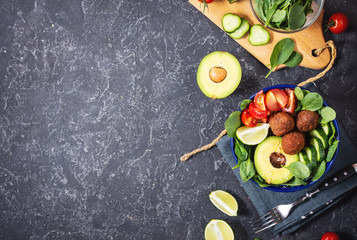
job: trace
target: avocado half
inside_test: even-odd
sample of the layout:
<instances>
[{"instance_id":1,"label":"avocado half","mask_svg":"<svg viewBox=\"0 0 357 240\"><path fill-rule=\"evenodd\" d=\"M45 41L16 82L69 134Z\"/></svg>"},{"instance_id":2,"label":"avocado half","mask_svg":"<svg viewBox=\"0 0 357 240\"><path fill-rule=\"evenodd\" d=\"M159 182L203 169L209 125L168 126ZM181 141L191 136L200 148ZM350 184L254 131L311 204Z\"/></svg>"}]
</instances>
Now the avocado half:
<instances>
[{"instance_id":1,"label":"avocado half","mask_svg":"<svg viewBox=\"0 0 357 240\"><path fill-rule=\"evenodd\" d=\"M205 56L201 61L198 68L197 73L197 82L199 87L204 94L208 97L216 99L223 98L228 96L235 91L239 84L241 80L241 67L239 61L231 54L227 52L219 51L215 51Z\"/></svg>"},{"instance_id":2,"label":"avocado half","mask_svg":"<svg viewBox=\"0 0 357 240\"><path fill-rule=\"evenodd\" d=\"M257 146L254 156L254 161L255 167L258 173L267 183L272 184L282 184L287 182L293 178L293 176L289 170L280 166L282 165L286 167L290 165L293 162L298 161L298 154L292 155L285 154L282 148L282 137L272 136L267 138Z\"/></svg>"}]
</instances>

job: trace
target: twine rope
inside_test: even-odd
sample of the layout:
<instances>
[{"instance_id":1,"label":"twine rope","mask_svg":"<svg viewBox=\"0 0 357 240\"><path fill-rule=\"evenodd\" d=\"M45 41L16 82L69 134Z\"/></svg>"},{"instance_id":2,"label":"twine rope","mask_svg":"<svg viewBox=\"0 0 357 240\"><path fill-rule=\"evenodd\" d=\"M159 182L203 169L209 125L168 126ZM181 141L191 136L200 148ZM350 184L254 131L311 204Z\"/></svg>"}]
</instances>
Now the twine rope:
<instances>
[{"instance_id":1,"label":"twine rope","mask_svg":"<svg viewBox=\"0 0 357 240\"><path fill-rule=\"evenodd\" d=\"M323 47L318 49L314 50L314 55L319 56L326 48L330 48L331 52L331 59L329 63L325 69L321 72L315 76L310 78L305 81L302 82L296 85L300 87L312 82L313 82L322 77L331 69L337 56L337 52L334 44L332 40L328 40ZM183 161L187 161L189 158L198 153L209 149L213 147L227 132L225 128L219 135L219 136L210 143L206 145L196 149L191 152L185 154L181 156L180 160Z\"/></svg>"}]
</instances>

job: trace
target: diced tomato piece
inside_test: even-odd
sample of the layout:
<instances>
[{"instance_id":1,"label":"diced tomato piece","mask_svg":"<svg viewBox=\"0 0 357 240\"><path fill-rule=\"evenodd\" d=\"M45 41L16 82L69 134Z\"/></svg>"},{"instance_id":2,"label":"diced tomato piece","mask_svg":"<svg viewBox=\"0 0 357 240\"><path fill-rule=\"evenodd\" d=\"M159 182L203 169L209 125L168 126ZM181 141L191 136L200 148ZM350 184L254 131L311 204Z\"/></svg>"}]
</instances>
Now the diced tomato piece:
<instances>
[{"instance_id":1,"label":"diced tomato piece","mask_svg":"<svg viewBox=\"0 0 357 240\"><path fill-rule=\"evenodd\" d=\"M279 111L280 109L279 105L275 96L273 92L271 90L269 91L265 94L265 104L268 109L268 110L273 111Z\"/></svg>"},{"instance_id":2,"label":"diced tomato piece","mask_svg":"<svg viewBox=\"0 0 357 240\"><path fill-rule=\"evenodd\" d=\"M258 120L252 117L249 112L249 109L248 108L244 110L241 115L241 119L244 125L248 127L255 127L257 124Z\"/></svg>"},{"instance_id":3,"label":"diced tomato piece","mask_svg":"<svg viewBox=\"0 0 357 240\"><path fill-rule=\"evenodd\" d=\"M265 95L262 89L261 91L260 91L256 94L254 98L254 102L255 106L261 110L266 110L265 101Z\"/></svg>"},{"instance_id":4,"label":"diced tomato piece","mask_svg":"<svg viewBox=\"0 0 357 240\"><path fill-rule=\"evenodd\" d=\"M249 112L252 117L258 119L263 119L267 118L268 111L267 110L263 110L259 109L253 102L251 104L250 102L249 108Z\"/></svg>"},{"instance_id":5,"label":"diced tomato piece","mask_svg":"<svg viewBox=\"0 0 357 240\"><path fill-rule=\"evenodd\" d=\"M285 93L286 93L288 97L288 101L285 107L283 108L282 109L283 112L293 113L295 110L297 106L297 99L293 89L285 89Z\"/></svg>"},{"instance_id":6,"label":"diced tomato piece","mask_svg":"<svg viewBox=\"0 0 357 240\"><path fill-rule=\"evenodd\" d=\"M284 108L286 105L288 101L288 97L285 92L279 89L271 89L270 91L273 93L278 103L280 108Z\"/></svg>"}]
</instances>

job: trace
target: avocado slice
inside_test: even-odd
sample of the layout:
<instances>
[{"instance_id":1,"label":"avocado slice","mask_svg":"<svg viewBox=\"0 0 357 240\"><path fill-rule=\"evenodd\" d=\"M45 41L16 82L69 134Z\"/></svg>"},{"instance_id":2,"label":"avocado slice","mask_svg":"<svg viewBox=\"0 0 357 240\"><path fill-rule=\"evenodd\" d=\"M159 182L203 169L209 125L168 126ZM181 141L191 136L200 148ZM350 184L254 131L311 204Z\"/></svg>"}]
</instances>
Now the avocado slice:
<instances>
[{"instance_id":1,"label":"avocado slice","mask_svg":"<svg viewBox=\"0 0 357 240\"><path fill-rule=\"evenodd\" d=\"M282 148L282 137L272 136L267 138L257 146L254 156L254 161L255 167L258 173L267 183L272 184L282 184L287 182L294 177L289 170L281 166L287 167L293 162L298 161L298 154L292 155L285 154Z\"/></svg>"},{"instance_id":2,"label":"avocado slice","mask_svg":"<svg viewBox=\"0 0 357 240\"><path fill-rule=\"evenodd\" d=\"M240 63L233 55L227 52L219 51L215 51L205 56L201 61L198 68L197 73L197 82L199 87L204 94L208 97L215 99L224 98L228 96L235 91L239 84L242 76Z\"/></svg>"}]
</instances>

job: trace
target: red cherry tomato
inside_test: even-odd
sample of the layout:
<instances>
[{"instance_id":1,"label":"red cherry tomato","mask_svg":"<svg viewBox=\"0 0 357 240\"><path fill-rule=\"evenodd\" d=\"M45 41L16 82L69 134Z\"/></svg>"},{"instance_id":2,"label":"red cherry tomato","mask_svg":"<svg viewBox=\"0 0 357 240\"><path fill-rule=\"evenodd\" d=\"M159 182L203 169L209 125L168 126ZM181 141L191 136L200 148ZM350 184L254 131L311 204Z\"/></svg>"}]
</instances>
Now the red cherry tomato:
<instances>
[{"instance_id":1,"label":"red cherry tomato","mask_svg":"<svg viewBox=\"0 0 357 240\"><path fill-rule=\"evenodd\" d=\"M339 34L345 31L348 27L349 23L348 19L346 15L342 13L334 13L329 19L328 24L327 26L332 33Z\"/></svg>"},{"instance_id":2,"label":"red cherry tomato","mask_svg":"<svg viewBox=\"0 0 357 240\"><path fill-rule=\"evenodd\" d=\"M268 112L267 110L263 110L259 109L253 102L251 104L250 102L249 109L249 113L253 118L260 119L266 119L267 117Z\"/></svg>"},{"instance_id":3,"label":"red cherry tomato","mask_svg":"<svg viewBox=\"0 0 357 240\"><path fill-rule=\"evenodd\" d=\"M248 127L254 127L256 126L258 121L250 115L248 108L244 110L241 115L241 119L244 125Z\"/></svg>"},{"instance_id":4,"label":"red cherry tomato","mask_svg":"<svg viewBox=\"0 0 357 240\"><path fill-rule=\"evenodd\" d=\"M322 236L321 240L340 240L339 236L335 233L333 232L327 232Z\"/></svg>"},{"instance_id":5,"label":"red cherry tomato","mask_svg":"<svg viewBox=\"0 0 357 240\"><path fill-rule=\"evenodd\" d=\"M279 111L280 109L279 105L275 96L273 92L271 90L269 91L265 94L265 104L268 109L268 110L273 111Z\"/></svg>"},{"instance_id":6,"label":"red cherry tomato","mask_svg":"<svg viewBox=\"0 0 357 240\"><path fill-rule=\"evenodd\" d=\"M285 107L283 108L282 109L283 112L293 113L295 110L297 106L297 99L294 93L294 90L292 89L285 89L285 93L286 93L288 97L288 101Z\"/></svg>"},{"instance_id":7,"label":"red cherry tomato","mask_svg":"<svg viewBox=\"0 0 357 240\"><path fill-rule=\"evenodd\" d=\"M265 101L265 93L264 95L263 90L260 91L255 95L254 100L254 105L259 109L264 111L266 110Z\"/></svg>"},{"instance_id":8,"label":"red cherry tomato","mask_svg":"<svg viewBox=\"0 0 357 240\"><path fill-rule=\"evenodd\" d=\"M288 101L288 97L285 93L285 92L279 89L272 89L269 91L273 92L274 95L277 101L280 108L284 108L286 105Z\"/></svg>"}]
</instances>

